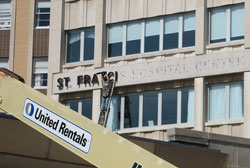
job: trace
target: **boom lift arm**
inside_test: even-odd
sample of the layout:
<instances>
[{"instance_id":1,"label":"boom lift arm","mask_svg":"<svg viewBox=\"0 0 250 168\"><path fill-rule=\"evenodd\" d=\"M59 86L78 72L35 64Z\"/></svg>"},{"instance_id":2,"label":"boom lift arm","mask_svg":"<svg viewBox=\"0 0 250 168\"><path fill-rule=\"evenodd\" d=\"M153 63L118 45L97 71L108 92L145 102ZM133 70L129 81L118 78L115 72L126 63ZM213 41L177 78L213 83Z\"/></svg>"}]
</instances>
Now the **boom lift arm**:
<instances>
[{"instance_id":1,"label":"boom lift arm","mask_svg":"<svg viewBox=\"0 0 250 168\"><path fill-rule=\"evenodd\" d=\"M13 78L4 75L0 75L0 109L14 116L23 122L66 148L87 161L100 168L175 168L175 166L134 144L122 137L97 124L83 116L73 111L61 104Z\"/></svg>"}]
</instances>

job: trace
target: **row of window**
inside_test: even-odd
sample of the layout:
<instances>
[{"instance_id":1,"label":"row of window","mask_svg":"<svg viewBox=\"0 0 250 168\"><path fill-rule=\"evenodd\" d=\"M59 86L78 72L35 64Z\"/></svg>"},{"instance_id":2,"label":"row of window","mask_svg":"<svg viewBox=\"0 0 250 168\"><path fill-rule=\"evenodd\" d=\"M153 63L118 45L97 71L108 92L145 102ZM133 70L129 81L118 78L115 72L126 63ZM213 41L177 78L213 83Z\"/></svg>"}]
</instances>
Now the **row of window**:
<instances>
[{"instance_id":1,"label":"row of window","mask_svg":"<svg viewBox=\"0 0 250 168\"><path fill-rule=\"evenodd\" d=\"M131 22L124 24L113 25L109 27L108 52L108 57L114 57L118 56L134 54L150 52L162 50L166 50L170 49L194 46L195 42L195 13L191 12L183 15L178 15L168 16L165 18L145 20L146 21Z\"/></svg>"},{"instance_id":2,"label":"row of window","mask_svg":"<svg viewBox=\"0 0 250 168\"><path fill-rule=\"evenodd\" d=\"M35 27L48 27L50 24L50 0L36 0L36 4L35 21ZM11 20L11 0L1 0L0 3L0 29L3 28L10 28Z\"/></svg>"},{"instance_id":3,"label":"row of window","mask_svg":"<svg viewBox=\"0 0 250 168\"><path fill-rule=\"evenodd\" d=\"M107 122L107 128L114 130L119 130L120 127L125 128L150 127L171 124L194 123L194 88L186 88L182 89L176 89L159 92L154 92L139 94L132 94L121 96L113 96L111 103L109 116ZM228 120L243 119L243 82L237 82L235 83L212 85L208 87L208 121ZM89 118L90 118L92 106L91 99L86 100L70 101L66 103L72 109L81 113ZM84 106L84 101L87 101Z\"/></svg>"},{"instance_id":4,"label":"row of window","mask_svg":"<svg viewBox=\"0 0 250 168\"><path fill-rule=\"evenodd\" d=\"M195 45L195 11L182 14L171 15L164 17L130 22L119 24L113 24L108 27L108 57L113 57L152 52L157 51L174 49L179 48L190 47ZM211 9L209 14L210 26L210 43L214 43L237 40L244 39L244 4L237 4L237 5L215 8ZM67 34L67 56L66 63L90 60L94 60L94 27L89 29L84 29L80 31L69 31ZM85 51L86 47L90 51Z\"/></svg>"}]
</instances>

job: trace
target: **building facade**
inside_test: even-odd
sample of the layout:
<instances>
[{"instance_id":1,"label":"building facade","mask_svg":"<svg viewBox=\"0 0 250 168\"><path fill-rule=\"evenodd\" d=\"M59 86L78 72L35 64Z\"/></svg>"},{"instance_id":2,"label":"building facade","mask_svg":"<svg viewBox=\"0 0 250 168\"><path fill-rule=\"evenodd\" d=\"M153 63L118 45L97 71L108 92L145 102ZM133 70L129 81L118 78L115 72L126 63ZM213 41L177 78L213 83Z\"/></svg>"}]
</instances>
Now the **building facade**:
<instances>
[{"instance_id":1,"label":"building facade","mask_svg":"<svg viewBox=\"0 0 250 168\"><path fill-rule=\"evenodd\" d=\"M106 71L117 81L111 105L111 111L108 121L107 127L121 134L125 133L131 135L161 140L165 140L168 128L176 127L249 138L248 85L248 70L249 38L248 1L220 1L204 0L200 1L144 0L131 1L127 0L105 1L51 1L51 12L50 39L48 82L48 94L93 120L97 122L100 110L101 90L101 80L98 72Z\"/></svg>"},{"instance_id":2,"label":"building facade","mask_svg":"<svg viewBox=\"0 0 250 168\"><path fill-rule=\"evenodd\" d=\"M27 84L44 93L94 121L98 121L100 111L102 87L100 72L106 72L116 83L111 103L107 127L117 133L158 140L167 141L167 130L171 128L182 128L213 133L250 138L250 77L250 22L250 2L246 0L50 0L1 0L0 5L0 66L7 68L24 77Z\"/></svg>"}]
</instances>

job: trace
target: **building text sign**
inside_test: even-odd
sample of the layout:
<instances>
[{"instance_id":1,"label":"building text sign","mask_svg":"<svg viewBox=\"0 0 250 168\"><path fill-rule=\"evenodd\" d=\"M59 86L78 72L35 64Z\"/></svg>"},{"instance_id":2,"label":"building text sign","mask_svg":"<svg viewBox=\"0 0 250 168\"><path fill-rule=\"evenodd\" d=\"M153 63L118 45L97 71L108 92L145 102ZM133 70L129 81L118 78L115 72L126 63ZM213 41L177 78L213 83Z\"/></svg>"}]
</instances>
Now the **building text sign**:
<instances>
[{"instance_id":1,"label":"building text sign","mask_svg":"<svg viewBox=\"0 0 250 168\"><path fill-rule=\"evenodd\" d=\"M250 53L247 51L238 51L240 52L226 53L221 53L215 54L173 59L155 62L142 63L138 64L126 65L118 67L112 68L106 68L95 70L90 70L82 72L74 72L68 73L54 74L53 79L53 93L56 94L62 93L96 89L101 88L101 77L104 73L108 73L111 79L116 81L116 86L125 86L158 82L191 78L214 75L222 74L226 74L239 72L250 71L250 67L248 64L250 61Z\"/></svg>"}]
</instances>

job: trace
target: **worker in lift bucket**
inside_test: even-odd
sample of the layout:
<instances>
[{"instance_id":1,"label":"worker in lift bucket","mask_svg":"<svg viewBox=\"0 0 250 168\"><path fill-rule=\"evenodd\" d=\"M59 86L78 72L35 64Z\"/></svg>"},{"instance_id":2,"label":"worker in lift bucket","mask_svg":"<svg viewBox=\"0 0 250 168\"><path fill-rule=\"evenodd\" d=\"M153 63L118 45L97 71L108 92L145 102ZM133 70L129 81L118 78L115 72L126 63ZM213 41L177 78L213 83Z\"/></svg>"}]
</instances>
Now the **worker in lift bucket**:
<instances>
[{"instance_id":1,"label":"worker in lift bucket","mask_svg":"<svg viewBox=\"0 0 250 168\"><path fill-rule=\"evenodd\" d=\"M109 99L110 99L110 95L112 86L112 82L109 77L108 74L104 74L106 75L102 76L102 83L103 87L102 92L102 100L101 107L101 111L107 111Z\"/></svg>"}]
</instances>

